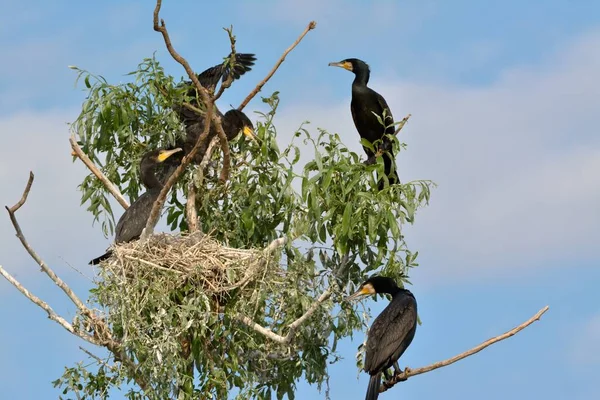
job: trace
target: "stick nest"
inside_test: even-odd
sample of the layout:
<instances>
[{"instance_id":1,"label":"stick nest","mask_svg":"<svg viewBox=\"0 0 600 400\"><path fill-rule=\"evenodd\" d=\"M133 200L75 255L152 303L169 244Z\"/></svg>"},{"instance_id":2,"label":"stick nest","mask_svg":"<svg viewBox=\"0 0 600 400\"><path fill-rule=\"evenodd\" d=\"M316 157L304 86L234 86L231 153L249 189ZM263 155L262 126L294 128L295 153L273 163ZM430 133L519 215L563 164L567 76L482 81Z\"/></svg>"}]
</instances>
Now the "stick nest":
<instances>
[{"instance_id":1,"label":"stick nest","mask_svg":"<svg viewBox=\"0 0 600 400\"><path fill-rule=\"evenodd\" d=\"M237 289L243 289L261 280L273 268L279 269L278 256L273 256L269 250L255 249L238 249L225 246L202 232L196 232L192 234L178 234L174 235L162 233L154 235L144 243L137 241L113 246L113 256L101 265L105 272L129 282L133 279L160 279L167 290L186 284L202 291L206 295L217 295Z\"/></svg>"}]
</instances>

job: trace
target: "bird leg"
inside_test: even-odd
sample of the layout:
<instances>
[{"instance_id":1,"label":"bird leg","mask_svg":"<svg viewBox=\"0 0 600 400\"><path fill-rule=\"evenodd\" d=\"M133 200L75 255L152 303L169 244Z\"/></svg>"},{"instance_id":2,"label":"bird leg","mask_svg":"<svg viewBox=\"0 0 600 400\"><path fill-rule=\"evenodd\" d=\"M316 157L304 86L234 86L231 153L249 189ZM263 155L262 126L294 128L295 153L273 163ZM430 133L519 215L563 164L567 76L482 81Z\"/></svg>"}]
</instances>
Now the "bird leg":
<instances>
[{"instance_id":1,"label":"bird leg","mask_svg":"<svg viewBox=\"0 0 600 400\"><path fill-rule=\"evenodd\" d=\"M406 376L407 373L410 372L410 368L406 367L405 367L404 371L401 370L397 361L393 364L394 370L394 376L397 377L399 382L404 381L408 379Z\"/></svg>"}]
</instances>

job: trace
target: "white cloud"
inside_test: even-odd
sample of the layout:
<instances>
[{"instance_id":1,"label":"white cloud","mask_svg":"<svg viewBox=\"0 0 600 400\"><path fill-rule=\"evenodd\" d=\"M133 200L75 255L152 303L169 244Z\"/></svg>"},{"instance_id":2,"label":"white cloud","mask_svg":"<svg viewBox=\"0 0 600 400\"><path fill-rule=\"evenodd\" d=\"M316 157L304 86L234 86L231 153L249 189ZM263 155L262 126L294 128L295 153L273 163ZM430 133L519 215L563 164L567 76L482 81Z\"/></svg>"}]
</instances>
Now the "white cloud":
<instances>
[{"instance_id":1,"label":"white cloud","mask_svg":"<svg viewBox=\"0 0 600 400\"><path fill-rule=\"evenodd\" d=\"M600 142L595 121L600 90L600 81L593 79L600 67L600 34L589 34L570 44L540 65L507 69L498 80L486 86L470 87L404 81L396 76L372 76L371 86L385 96L398 120L409 112L414 115L402 133L402 139L409 144L408 150L397 157L402 179L432 179L440 185L433 193L431 206L419 214L415 227L410 228L409 240L431 264L421 270L433 278L447 279L449 274L457 277L492 275L578 256L584 258L598 255L597 242L600 220ZM351 119L348 97L343 103L327 104L317 101L311 104L296 104L286 100L276 122L280 131L291 131L307 117L316 126L340 133L351 149L361 153L357 135ZM348 96L351 79L348 75Z\"/></svg>"},{"instance_id":2,"label":"white cloud","mask_svg":"<svg viewBox=\"0 0 600 400\"><path fill-rule=\"evenodd\" d=\"M571 361L579 367L586 367L592 365L600 365L600 341L598 340L600 337L600 314L593 316L580 327L574 330L577 334L571 337L575 340L571 344Z\"/></svg>"}]
</instances>

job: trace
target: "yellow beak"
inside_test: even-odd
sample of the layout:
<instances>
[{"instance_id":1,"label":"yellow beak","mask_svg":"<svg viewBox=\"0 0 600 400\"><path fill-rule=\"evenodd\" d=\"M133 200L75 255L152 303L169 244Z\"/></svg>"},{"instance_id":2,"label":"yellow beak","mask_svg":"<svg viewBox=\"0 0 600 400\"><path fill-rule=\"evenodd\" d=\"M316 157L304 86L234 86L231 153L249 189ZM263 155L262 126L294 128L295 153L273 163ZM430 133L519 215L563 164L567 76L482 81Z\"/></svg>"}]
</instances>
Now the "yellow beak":
<instances>
[{"instance_id":1,"label":"yellow beak","mask_svg":"<svg viewBox=\"0 0 600 400\"><path fill-rule=\"evenodd\" d=\"M172 155L183 150L180 148L174 148L176 149L168 150L161 150L158 156L158 160L159 162L163 162L167 159Z\"/></svg>"},{"instance_id":2,"label":"yellow beak","mask_svg":"<svg viewBox=\"0 0 600 400\"><path fill-rule=\"evenodd\" d=\"M247 137L253 140L256 140L256 136L253 129L252 128L248 126L244 126L243 130L243 134Z\"/></svg>"}]
</instances>

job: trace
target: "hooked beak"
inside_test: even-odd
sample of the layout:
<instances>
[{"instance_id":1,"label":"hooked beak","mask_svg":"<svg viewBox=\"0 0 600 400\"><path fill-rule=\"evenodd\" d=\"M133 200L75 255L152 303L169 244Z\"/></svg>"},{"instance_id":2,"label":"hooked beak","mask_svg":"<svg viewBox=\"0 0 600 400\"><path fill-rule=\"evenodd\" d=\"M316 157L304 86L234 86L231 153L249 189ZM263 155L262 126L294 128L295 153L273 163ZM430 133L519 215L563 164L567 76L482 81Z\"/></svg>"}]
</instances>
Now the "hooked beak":
<instances>
[{"instance_id":1,"label":"hooked beak","mask_svg":"<svg viewBox=\"0 0 600 400\"><path fill-rule=\"evenodd\" d=\"M352 65L351 63L346 61L347 62L331 62L327 65L330 66L339 67L345 69L349 71L351 71L353 70Z\"/></svg>"},{"instance_id":2,"label":"hooked beak","mask_svg":"<svg viewBox=\"0 0 600 400\"><path fill-rule=\"evenodd\" d=\"M356 292L355 293L344 298L344 301L348 302L351 301L358 299L364 296L370 295L374 293L372 287L368 286L363 286Z\"/></svg>"},{"instance_id":3,"label":"hooked beak","mask_svg":"<svg viewBox=\"0 0 600 400\"><path fill-rule=\"evenodd\" d=\"M248 126L244 126L243 130L243 134L247 137L255 141L257 137L256 136L253 129L252 128Z\"/></svg>"},{"instance_id":4,"label":"hooked beak","mask_svg":"<svg viewBox=\"0 0 600 400\"><path fill-rule=\"evenodd\" d=\"M172 155L180 151L182 151L182 148L174 148L176 149L168 150L164 150L160 152L158 156L158 160L159 162L163 162L167 159Z\"/></svg>"}]
</instances>

